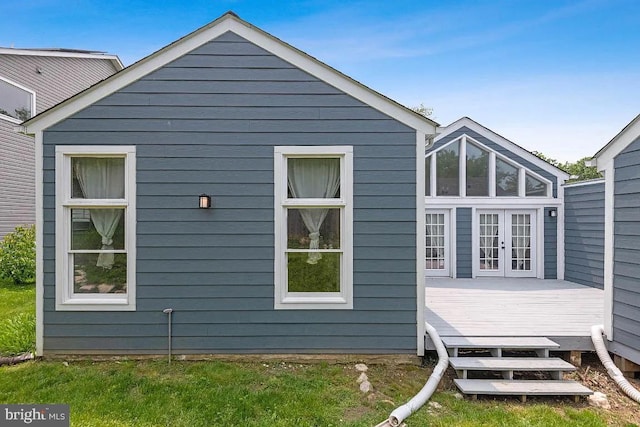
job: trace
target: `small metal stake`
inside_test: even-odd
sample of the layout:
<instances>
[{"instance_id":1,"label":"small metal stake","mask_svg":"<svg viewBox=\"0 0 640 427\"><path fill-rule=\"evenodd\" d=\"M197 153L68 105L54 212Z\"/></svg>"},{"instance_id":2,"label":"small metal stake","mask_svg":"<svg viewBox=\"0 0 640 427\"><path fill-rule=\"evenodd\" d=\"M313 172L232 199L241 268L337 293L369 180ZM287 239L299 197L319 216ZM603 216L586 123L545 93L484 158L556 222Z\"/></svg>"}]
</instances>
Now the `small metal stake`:
<instances>
[{"instance_id":1,"label":"small metal stake","mask_svg":"<svg viewBox=\"0 0 640 427\"><path fill-rule=\"evenodd\" d=\"M173 309L171 308L167 308L163 310L163 313L168 314L168 361L169 365L171 365L172 353L172 315Z\"/></svg>"}]
</instances>

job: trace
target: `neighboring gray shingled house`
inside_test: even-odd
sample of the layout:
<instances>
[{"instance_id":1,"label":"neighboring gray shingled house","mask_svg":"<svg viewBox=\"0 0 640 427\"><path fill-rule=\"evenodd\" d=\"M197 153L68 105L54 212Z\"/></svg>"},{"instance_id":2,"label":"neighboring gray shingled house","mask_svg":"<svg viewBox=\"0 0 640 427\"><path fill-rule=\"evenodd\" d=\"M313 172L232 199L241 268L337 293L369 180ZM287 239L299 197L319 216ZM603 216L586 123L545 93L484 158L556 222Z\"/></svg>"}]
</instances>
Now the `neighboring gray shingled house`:
<instances>
[{"instance_id":1,"label":"neighboring gray shingled house","mask_svg":"<svg viewBox=\"0 0 640 427\"><path fill-rule=\"evenodd\" d=\"M29 134L35 134L37 162L37 354L152 354L166 351L166 308L173 308L173 348L176 353L423 353L425 324L424 238L424 178L424 143L435 135L436 123L398 104L235 16L231 12L24 124ZM201 192L212 196L211 209L198 209Z\"/></svg>"},{"instance_id":2,"label":"neighboring gray shingled house","mask_svg":"<svg viewBox=\"0 0 640 427\"><path fill-rule=\"evenodd\" d=\"M12 230L18 225L35 223L35 159L33 138L17 133L14 129L21 122L49 108L124 68L117 56L75 50L53 49L24 49L0 48L0 238Z\"/></svg>"}]
</instances>

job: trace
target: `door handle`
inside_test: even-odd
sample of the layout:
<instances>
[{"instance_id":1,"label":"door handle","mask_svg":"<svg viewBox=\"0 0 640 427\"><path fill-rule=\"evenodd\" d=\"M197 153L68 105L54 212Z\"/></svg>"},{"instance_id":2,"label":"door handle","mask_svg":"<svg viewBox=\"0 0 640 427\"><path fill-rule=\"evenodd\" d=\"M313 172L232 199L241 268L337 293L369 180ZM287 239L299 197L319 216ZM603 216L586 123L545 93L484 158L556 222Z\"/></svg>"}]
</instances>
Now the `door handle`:
<instances>
[{"instance_id":1,"label":"door handle","mask_svg":"<svg viewBox=\"0 0 640 427\"><path fill-rule=\"evenodd\" d=\"M504 242L501 242L501 249L505 250L503 249L505 249L505 245Z\"/></svg>"}]
</instances>

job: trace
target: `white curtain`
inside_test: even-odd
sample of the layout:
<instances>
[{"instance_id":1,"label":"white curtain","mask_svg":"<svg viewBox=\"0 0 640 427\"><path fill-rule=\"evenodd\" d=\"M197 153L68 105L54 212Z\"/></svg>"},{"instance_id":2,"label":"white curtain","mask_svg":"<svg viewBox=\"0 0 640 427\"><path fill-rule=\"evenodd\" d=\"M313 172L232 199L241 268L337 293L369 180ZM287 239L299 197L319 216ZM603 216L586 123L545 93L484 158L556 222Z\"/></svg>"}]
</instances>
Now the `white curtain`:
<instances>
[{"instance_id":1,"label":"white curtain","mask_svg":"<svg viewBox=\"0 0 640 427\"><path fill-rule=\"evenodd\" d=\"M74 169L84 197L88 199L119 199L124 198L124 159L100 158L76 158ZM102 238L102 250L113 250L113 237L122 216L122 209L90 209L90 216L96 230ZM110 270L114 263L114 253L99 253L96 265Z\"/></svg>"},{"instance_id":2,"label":"white curtain","mask_svg":"<svg viewBox=\"0 0 640 427\"><path fill-rule=\"evenodd\" d=\"M336 159L314 159L292 158L288 160L288 185L293 198L334 198L340 187L340 161ZM317 209L300 209L300 214L309 233L310 244L309 249L319 249L320 229L328 213L327 207ZM306 263L316 264L323 256L318 252L310 252Z\"/></svg>"}]
</instances>

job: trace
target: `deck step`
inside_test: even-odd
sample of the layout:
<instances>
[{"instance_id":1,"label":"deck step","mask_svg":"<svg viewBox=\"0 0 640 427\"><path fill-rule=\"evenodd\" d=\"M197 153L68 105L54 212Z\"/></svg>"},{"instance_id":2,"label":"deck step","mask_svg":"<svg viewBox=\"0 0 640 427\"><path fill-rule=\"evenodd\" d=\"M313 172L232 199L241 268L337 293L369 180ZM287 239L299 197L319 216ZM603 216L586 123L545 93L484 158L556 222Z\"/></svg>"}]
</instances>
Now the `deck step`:
<instances>
[{"instance_id":1,"label":"deck step","mask_svg":"<svg viewBox=\"0 0 640 427\"><path fill-rule=\"evenodd\" d=\"M542 396L546 395L559 396L585 396L593 394L591 390L577 382L563 380L559 381L555 380L494 380L472 379L455 379L454 382L459 389L465 394L474 396L481 395L514 395L523 397L526 396Z\"/></svg>"},{"instance_id":2,"label":"deck step","mask_svg":"<svg viewBox=\"0 0 640 427\"><path fill-rule=\"evenodd\" d=\"M575 366L559 358L516 357L503 358L485 357L453 357L449 359L452 368L456 370L495 371L560 371L567 372L576 370Z\"/></svg>"},{"instance_id":3,"label":"deck step","mask_svg":"<svg viewBox=\"0 0 640 427\"><path fill-rule=\"evenodd\" d=\"M562 380L564 372L576 371L576 369L573 365L559 358L517 357L453 357L448 360L460 379L468 379L468 371L489 371L500 372L504 379L513 379L515 372L548 372L553 380Z\"/></svg>"},{"instance_id":4,"label":"deck step","mask_svg":"<svg viewBox=\"0 0 640 427\"><path fill-rule=\"evenodd\" d=\"M531 350L536 352L539 357L549 357L549 351L561 347L556 342L544 337L490 337L486 336L475 337L445 336L441 339L448 350L451 356L458 357L458 349L489 349L494 357L502 357L502 350Z\"/></svg>"}]
</instances>

